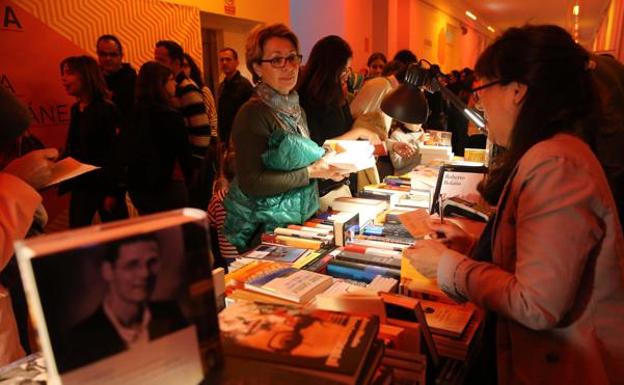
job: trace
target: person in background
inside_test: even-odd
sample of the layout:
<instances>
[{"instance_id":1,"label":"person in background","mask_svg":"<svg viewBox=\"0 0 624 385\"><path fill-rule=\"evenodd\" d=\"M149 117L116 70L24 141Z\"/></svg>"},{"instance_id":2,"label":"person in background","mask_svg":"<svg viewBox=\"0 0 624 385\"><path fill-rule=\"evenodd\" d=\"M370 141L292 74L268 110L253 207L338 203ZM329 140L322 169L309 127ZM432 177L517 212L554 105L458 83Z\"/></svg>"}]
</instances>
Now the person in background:
<instances>
[{"instance_id":1,"label":"person in background","mask_svg":"<svg viewBox=\"0 0 624 385\"><path fill-rule=\"evenodd\" d=\"M193 81L198 87L201 90L206 110L208 114L211 127L211 136L218 136L218 121L216 105L213 95L209 87L204 83L201 71L193 59L188 53L184 53L184 58L182 62L182 69L185 75Z\"/></svg>"},{"instance_id":2,"label":"person in background","mask_svg":"<svg viewBox=\"0 0 624 385\"><path fill-rule=\"evenodd\" d=\"M230 262L239 257L236 247L229 242L223 233L223 228L226 216L226 212L223 203L229 189L230 184L234 177L236 168L234 147L231 146L225 150L220 158L219 176L215 181L212 197L207 209L207 213L209 224L214 231L210 234L216 233L218 241L218 247L212 249L215 256L215 265L226 267Z\"/></svg>"},{"instance_id":3,"label":"person in background","mask_svg":"<svg viewBox=\"0 0 624 385\"><path fill-rule=\"evenodd\" d=\"M214 157L210 144L217 139L215 131L211 129L209 118L201 91L197 85L185 75L182 66L184 58L184 51L178 43L168 40L161 40L156 43L154 54L154 60L159 62L170 68L176 81L176 92L173 101L175 106L184 116L191 146L191 151L193 159L193 175L187 182L189 186L189 202L192 207L204 209L210 199L211 189L215 171L211 161Z\"/></svg>"},{"instance_id":4,"label":"person in background","mask_svg":"<svg viewBox=\"0 0 624 385\"><path fill-rule=\"evenodd\" d=\"M304 110L310 134L310 138L320 146L328 139L343 140L349 140L366 139L376 144L380 142L379 136L373 132L363 128L352 128L353 120L346 97L346 84L350 71L352 51L347 42L338 36L333 35L322 38L314 45L303 71L300 85L298 89L301 99L301 105ZM352 174L349 178L343 181L321 180L318 184L321 199L328 194L350 195L356 193L357 183L356 174ZM346 184L350 186L351 192Z\"/></svg>"},{"instance_id":5,"label":"person in background","mask_svg":"<svg viewBox=\"0 0 624 385\"><path fill-rule=\"evenodd\" d=\"M91 225L94 214L98 212L103 222L127 218L128 212L125 202L125 189L120 152L119 138L121 129L121 120L119 111L111 101L100 69L94 58L87 56L73 56L63 60L60 65L62 83L67 93L78 100L72 106L64 156L70 156L81 162L101 167L96 170L62 183L59 190L60 194L70 190L69 224L71 228Z\"/></svg>"},{"instance_id":6,"label":"person in background","mask_svg":"<svg viewBox=\"0 0 624 385\"><path fill-rule=\"evenodd\" d=\"M375 132L380 132L380 137L390 139L386 141L388 156L380 156L377 161L377 167L380 179L388 175L396 174L401 175L420 163L419 144L423 136L421 125L402 124L396 129L392 130L393 119L381 111L381 103L386 96L399 86L405 76L406 66L398 61L391 61L384 70L387 75L368 80L360 92L350 104L350 108L352 115L356 120L355 126L366 125L372 125Z\"/></svg>"},{"instance_id":7,"label":"person in background","mask_svg":"<svg viewBox=\"0 0 624 385\"><path fill-rule=\"evenodd\" d=\"M468 300L492 312L496 333L486 325L486 349L496 361L485 365L488 374L497 367L498 384L622 384L624 376L624 342L621 337L624 330L624 241L615 203L601 165L588 144L576 135L578 129L596 130L595 126L584 123L593 121L599 124L602 114L601 102L595 91L590 66L590 55L562 27L547 25L528 25L508 29L483 52L476 63L475 71L481 82L475 93L487 119L490 140L507 149L480 189L487 202L498 205L496 216L490 220L478 242L456 225L431 222L432 231L444 234L445 240L422 240L404 253L415 268L429 278L436 277L439 285L450 297L461 302Z\"/></svg>"},{"instance_id":8,"label":"person in background","mask_svg":"<svg viewBox=\"0 0 624 385\"><path fill-rule=\"evenodd\" d=\"M253 94L253 86L247 79L242 76L238 70L239 61L237 51L229 47L221 49L218 53L219 64L224 77L223 81L219 85L217 95L219 136L222 143L227 147L229 142L232 130L232 125L237 112L240 108Z\"/></svg>"},{"instance_id":9,"label":"person in background","mask_svg":"<svg viewBox=\"0 0 624 385\"><path fill-rule=\"evenodd\" d=\"M367 79L369 79L381 76L384 68L387 63L386 57L383 53L379 52L375 52L369 56L367 63L368 70L367 73Z\"/></svg>"},{"instance_id":10,"label":"person in background","mask_svg":"<svg viewBox=\"0 0 624 385\"><path fill-rule=\"evenodd\" d=\"M411 50L407 49L403 49L403 50L398 51L393 58L393 61L397 61L402 63L406 66L407 66L412 63L416 63L418 61L417 57Z\"/></svg>"},{"instance_id":11,"label":"person in background","mask_svg":"<svg viewBox=\"0 0 624 385\"><path fill-rule=\"evenodd\" d=\"M118 108L125 122L130 115L134 102L134 93L137 74L134 68L128 63L123 63L122 60L124 55L122 45L120 41L115 35L106 34L99 37L96 43L96 50L99 64L104 76L108 90L112 93L111 100Z\"/></svg>"},{"instance_id":12,"label":"person in background","mask_svg":"<svg viewBox=\"0 0 624 385\"><path fill-rule=\"evenodd\" d=\"M302 57L299 52L299 43L295 34L282 23L255 28L248 37L246 48L247 67L253 75L256 84L253 97L243 105L237 114L233 127L232 138L236 153L236 174L224 202L227 213L223 231L228 240L241 252L259 243L260 234L291 223L302 223L315 213L319 206L315 179L343 179L344 175L328 165L322 157L325 151L309 139L308 126L295 89Z\"/></svg>"},{"instance_id":13,"label":"person in background","mask_svg":"<svg viewBox=\"0 0 624 385\"><path fill-rule=\"evenodd\" d=\"M171 101L175 94L176 84L172 71L160 63L151 61L144 64L140 69L136 90L137 101L134 110L129 131L130 148L132 148L128 163L128 179L129 193L133 203L141 215L185 207L188 205L188 193L185 181L192 177L192 163L190 146L183 115L172 106Z\"/></svg>"},{"instance_id":14,"label":"person in background","mask_svg":"<svg viewBox=\"0 0 624 385\"><path fill-rule=\"evenodd\" d=\"M12 160L0 171L0 230L0 324L0 366L6 365L24 355L24 350L21 345L9 290L4 284L7 277L6 267L14 261L14 252L13 243L25 237L42 202L42 198L37 191L44 186L51 180L54 161L58 156L58 151L54 149L43 149L33 151L25 155ZM22 103L8 90L4 87L0 87L0 149L14 142L30 124L32 119L26 106Z\"/></svg>"}]
</instances>

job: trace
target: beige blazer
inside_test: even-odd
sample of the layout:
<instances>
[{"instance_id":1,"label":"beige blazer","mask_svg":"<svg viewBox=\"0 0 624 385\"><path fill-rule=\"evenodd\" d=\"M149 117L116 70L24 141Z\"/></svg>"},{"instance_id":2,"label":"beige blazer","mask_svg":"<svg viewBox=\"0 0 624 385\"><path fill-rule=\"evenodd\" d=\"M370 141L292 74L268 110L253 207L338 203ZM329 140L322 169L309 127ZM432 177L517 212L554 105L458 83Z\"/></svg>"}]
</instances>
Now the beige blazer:
<instances>
[{"instance_id":1,"label":"beige blazer","mask_svg":"<svg viewBox=\"0 0 624 385\"><path fill-rule=\"evenodd\" d=\"M561 134L534 146L524 155L502 194L492 240L493 264L473 261L458 253L449 253L441 258L437 279L444 290L457 297L463 297L498 314L497 349L499 384L524 384L529 385L550 384L624 384L624 242L614 202L601 166L587 145L579 139L570 135Z\"/></svg>"}]
</instances>

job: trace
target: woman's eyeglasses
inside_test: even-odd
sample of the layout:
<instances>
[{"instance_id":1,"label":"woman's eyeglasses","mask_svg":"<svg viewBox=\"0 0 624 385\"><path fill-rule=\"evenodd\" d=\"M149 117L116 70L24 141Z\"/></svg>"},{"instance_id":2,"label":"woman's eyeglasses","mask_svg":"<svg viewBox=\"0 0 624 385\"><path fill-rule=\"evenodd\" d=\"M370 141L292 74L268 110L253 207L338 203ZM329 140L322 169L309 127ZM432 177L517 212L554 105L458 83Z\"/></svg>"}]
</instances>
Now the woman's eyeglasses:
<instances>
[{"instance_id":1,"label":"woman's eyeglasses","mask_svg":"<svg viewBox=\"0 0 624 385\"><path fill-rule=\"evenodd\" d=\"M500 80L495 80L478 86L473 88L469 91L474 97L475 102L478 103L479 101L479 97L478 92L482 90L493 86L502 83L503 81L499 79Z\"/></svg>"},{"instance_id":2,"label":"woman's eyeglasses","mask_svg":"<svg viewBox=\"0 0 624 385\"><path fill-rule=\"evenodd\" d=\"M302 61L302 54L292 54L285 57L279 56L274 57L270 59L261 59L257 61L262 63L269 62L273 68L284 68L287 62L293 65L299 65Z\"/></svg>"}]
</instances>

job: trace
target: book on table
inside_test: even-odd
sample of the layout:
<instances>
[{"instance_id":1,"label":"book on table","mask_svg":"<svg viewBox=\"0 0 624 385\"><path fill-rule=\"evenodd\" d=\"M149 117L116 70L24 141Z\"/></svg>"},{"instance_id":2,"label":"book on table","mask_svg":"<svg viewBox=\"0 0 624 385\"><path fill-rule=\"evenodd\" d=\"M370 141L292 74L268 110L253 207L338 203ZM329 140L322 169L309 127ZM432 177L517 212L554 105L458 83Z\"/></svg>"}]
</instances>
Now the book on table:
<instances>
[{"instance_id":1,"label":"book on table","mask_svg":"<svg viewBox=\"0 0 624 385\"><path fill-rule=\"evenodd\" d=\"M164 384L198 384L221 358L215 294L208 250L210 244L205 211L193 209L184 209L37 237L16 243L15 248L29 306L39 337L48 372L48 384L122 384L137 383Z\"/></svg>"},{"instance_id":2,"label":"book on table","mask_svg":"<svg viewBox=\"0 0 624 385\"><path fill-rule=\"evenodd\" d=\"M253 259L289 263L293 263L309 253L309 249L292 247L277 245L270 245L262 244L246 253L243 257Z\"/></svg>"},{"instance_id":3,"label":"book on table","mask_svg":"<svg viewBox=\"0 0 624 385\"><path fill-rule=\"evenodd\" d=\"M311 377L337 383L354 384L367 383L362 380L368 371L378 365L371 361L371 354L378 355L377 349L373 348L379 325L377 317L271 304L239 301L219 314L220 325L226 362L232 358L260 362L268 368L273 368L292 373L303 373Z\"/></svg>"},{"instance_id":4,"label":"book on table","mask_svg":"<svg viewBox=\"0 0 624 385\"><path fill-rule=\"evenodd\" d=\"M290 267L285 268L273 271L265 275L246 281L244 287L249 290L254 291L284 299L298 303L305 303L310 301L315 295L320 293L332 285L332 278L328 276L310 271L297 269Z\"/></svg>"}]
</instances>

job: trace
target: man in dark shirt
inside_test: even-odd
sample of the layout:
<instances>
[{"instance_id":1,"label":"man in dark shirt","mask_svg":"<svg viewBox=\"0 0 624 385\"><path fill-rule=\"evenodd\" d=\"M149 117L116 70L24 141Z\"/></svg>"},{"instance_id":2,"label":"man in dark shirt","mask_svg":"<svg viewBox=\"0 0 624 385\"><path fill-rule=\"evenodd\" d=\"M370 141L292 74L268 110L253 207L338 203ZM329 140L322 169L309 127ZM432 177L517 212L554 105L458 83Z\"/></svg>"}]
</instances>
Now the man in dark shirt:
<instances>
[{"instance_id":1,"label":"man in dark shirt","mask_svg":"<svg viewBox=\"0 0 624 385\"><path fill-rule=\"evenodd\" d=\"M132 109L134 102L135 86L137 75L136 70L127 63L122 63L123 55L123 48L118 38L113 35L103 35L98 38L96 45L98 60L100 67L103 71L107 87L112 92L112 100L121 113L123 120L126 121Z\"/></svg>"},{"instance_id":2,"label":"man in dark shirt","mask_svg":"<svg viewBox=\"0 0 624 385\"><path fill-rule=\"evenodd\" d=\"M229 143L232 124L236 114L241 106L250 98L253 92L253 87L249 81L241 75L237 68L239 63L237 52L232 48L223 48L218 53L220 68L225 77L219 86L218 91L218 127L220 140L225 143Z\"/></svg>"}]
</instances>

